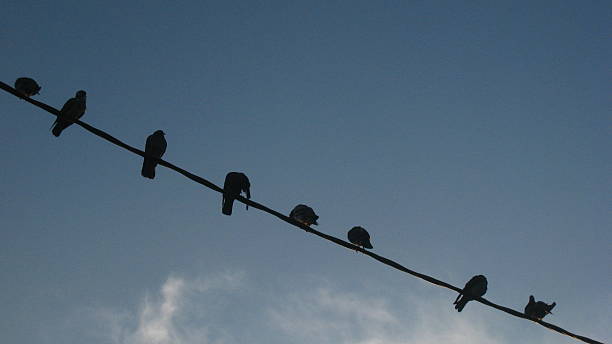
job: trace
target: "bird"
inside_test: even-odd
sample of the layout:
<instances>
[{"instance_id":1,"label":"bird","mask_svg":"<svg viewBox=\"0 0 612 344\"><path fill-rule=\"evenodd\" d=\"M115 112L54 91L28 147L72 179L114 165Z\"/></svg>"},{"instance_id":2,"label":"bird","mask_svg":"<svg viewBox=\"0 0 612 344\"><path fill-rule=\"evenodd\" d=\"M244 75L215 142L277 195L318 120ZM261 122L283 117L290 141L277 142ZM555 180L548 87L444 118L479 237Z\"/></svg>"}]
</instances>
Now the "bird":
<instances>
[{"instance_id":1,"label":"bird","mask_svg":"<svg viewBox=\"0 0 612 344\"><path fill-rule=\"evenodd\" d=\"M250 199L250 183L248 177L244 173L236 172L231 172L226 175L224 185L222 203L222 213L228 216L232 214L233 203L236 197L240 195L244 191L247 199ZM248 204L246 208L248 211Z\"/></svg>"},{"instance_id":2,"label":"bird","mask_svg":"<svg viewBox=\"0 0 612 344\"><path fill-rule=\"evenodd\" d=\"M373 247L370 241L370 236L368 232L364 228L359 226L355 226L350 230L348 232L348 240L355 245L363 248L372 249Z\"/></svg>"},{"instance_id":3,"label":"bird","mask_svg":"<svg viewBox=\"0 0 612 344\"><path fill-rule=\"evenodd\" d=\"M80 119L84 115L86 108L86 92L83 90L78 90L74 98L70 98L64 105L60 111L60 115L57 117L52 126L52 132L54 136L59 137L63 130L72 125L72 121Z\"/></svg>"},{"instance_id":4,"label":"bird","mask_svg":"<svg viewBox=\"0 0 612 344\"><path fill-rule=\"evenodd\" d=\"M543 319L547 314L551 314L552 309L556 306L556 301L549 305L544 302L540 301L536 302L534 296L530 294L529 301L524 310L524 314L532 318L539 320Z\"/></svg>"},{"instance_id":5,"label":"bird","mask_svg":"<svg viewBox=\"0 0 612 344\"><path fill-rule=\"evenodd\" d=\"M302 223L307 226L314 225L318 225L317 221L319 217L315 213L313 209L303 204L298 204L300 205L295 206L293 210L290 213L289 217L294 219L297 221Z\"/></svg>"},{"instance_id":6,"label":"bird","mask_svg":"<svg viewBox=\"0 0 612 344\"><path fill-rule=\"evenodd\" d=\"M15 89L26 97L30 97L40 93L41 88L34 79L29 78L25 77L21 77L15 80L14 87Z\"/></svg>"},{"instance_id":7,"label":"bird","mask_svg":"<svg viewBox=\"0 0 612 344\"><path fill-rule=\"evenodd\" d=\"M455 308L460 313L468 302L482 296L486 293L488 283L486 277L482 275L476 275L469 280L466 284L462 291L458 296L454 302Z\"/></svg>"},{"instance_id":8,"label":"bird","mask_svg":"<svg viewBox=\"0 0 612 344\"><path fill-rule=\"evenodd\" d=\"M146 141L145 148L145 153L148 157L144 157L141 173L142 176L147 178L154 179L155 175L155 168L159 162L152 158L161 159L167 148L167 143L164 137L165 133L161 130L156 130L154 133L148 136Z\"/></svg>"}]
</instances>

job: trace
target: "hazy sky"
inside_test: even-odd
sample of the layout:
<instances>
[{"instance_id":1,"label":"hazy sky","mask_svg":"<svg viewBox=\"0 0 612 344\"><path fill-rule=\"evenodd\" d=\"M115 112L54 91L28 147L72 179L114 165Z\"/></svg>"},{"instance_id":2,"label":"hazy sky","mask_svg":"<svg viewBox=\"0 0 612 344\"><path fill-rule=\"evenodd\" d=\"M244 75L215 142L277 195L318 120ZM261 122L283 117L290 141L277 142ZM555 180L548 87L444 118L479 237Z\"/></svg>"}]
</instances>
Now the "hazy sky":
<instances>
[{"instance_id":1,"label":"hazy sky","mask_svg":"<svg viewBox=\"0 0 612 344\"><path fill-rule=\"evenodd\" d=\"M375 252L460 287L476 273L488 276L490 300L522 311L530 295L558 305L546 320L577 333L606 342L612 341L611 216L610 102L612 3L608 1L177 1L9 1L0 10L1 81L12 83L18 76L32 76L43 86L39 99L58 108L79 89L88 91L88 109L83 120L141 148L147 136L157 129L165 130L168 147L165 159L221 185L228 171L242 171L250 177L253 199L287 213L298 203L310 204L320 216L318 230L344 238L348 229L359 224L370 231ZM576 343L573 339L473 302L459 314L451 306L456 294L389 268L365 256L328 243L261 212L236 203L232 217L221 215L221 195L160 167L154 181L140 177L142 159L73 126L56 139L49 131L53 116L4 92L0 92L2 167L0 171L0 337L5 343L216 344L260 343L267 344Z\"/></svg>"}]
</instances>

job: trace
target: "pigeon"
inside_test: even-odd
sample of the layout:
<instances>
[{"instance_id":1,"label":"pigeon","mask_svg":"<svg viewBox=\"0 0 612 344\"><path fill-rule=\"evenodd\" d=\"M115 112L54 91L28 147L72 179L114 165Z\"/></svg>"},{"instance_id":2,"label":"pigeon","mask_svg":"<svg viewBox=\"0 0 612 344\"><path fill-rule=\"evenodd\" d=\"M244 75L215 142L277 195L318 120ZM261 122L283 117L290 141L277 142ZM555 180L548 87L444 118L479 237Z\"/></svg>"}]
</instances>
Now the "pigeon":
<instances>
[{"instance_id":1,"label":"pigeon","mask_svg":"<svg viewBox=\"0 0 612 344\"><path fill-rule=\"evenodd\" d=\"M14 88L25 97L30 97L40 93L41 88L36 81L30 78L24 77L16 79L14 84Z\"/></svg>"},{"instance_id":2,"label":"pigeon","mask_svg":"<svg viewBox=\"0 0 612 344\"><path fill-rule=\"evenodd\" d=\"M348 233L348 240L352 243L358 246L363 248L372 249L373 247L370 241L370 236L368 232L364 228L359 226L354 226Z\"/></svg>"},{"instance_id":3,"label":"pigeon","mask_svg":"<svg viewBox=\"0 0 612 344\"><path fill-rule=\"evenodd\" d=\"M544 302L540 301L536 302L534 296L530 294L529 301L524 310L524 314L532 318L539 320L543 319L547 314L552 314L551 311L556 305L556 301L549 305Z\"/></svg>"},{"instance_id":4,"label":"pigeon","mask_svg":"<svg viewBox=\"0 0 612 344\"><path fill-rule=\"evenodd\" d=\"M236 172L231 172L226 175L224 186L222 204L222 213L226 215L231 215L232 213L233 203L236 197L240 195L241 191L246 193L246 198L250 200L250 183L248 177L244 173ZM246 208L248 211L248 204Z\"/></svg>"},{"instance_id":5,"label":"pigeon","mask_svg":"<svg viewBox=\"0 0 612 344\"><path fill-rule=\"evenodd\" d=\"M86 92L80 89L76 94L74 98L70 98L64 105L60 111L60 115L56 119L52 126L52 132L54 136L59 137L63 130L73 124L70 120L77 120L81 118L84 114L86 109Z\"/></svg>"},{"instance_id":6,"label":"pigeon","mask_svg":"<svg viewBox=\"0 0 612 344\"><path fill-rule=\"evenodd\" d=\"M154 179L155 175L155 168L158 164L156 160L152 158L161 159L167 148L167 143L164 137L165 133L161 130L157 130L152 134L148 136L146 141L145 150L145 154L154 158L146 157L145 156L143 163L141 173L142 176L147 178Z\"/></svg>"},{"instance_id":7,"label":"pigeon","mask_svg":"<svg viewBox=\"0 0 612 344\"><path fill-rule=\"evenodd\" d=\"M487 289L487 280L485 276L481 275L476 275L469 280L466 284L462 291L458 296L454 302L455 308L460 313L468 302L482 296L486 293Z\"/></svg>"},{"instance_id":8,"label":"pigeon","mask_svg":"<svg viewBox=\"0 0 612 344\"><path fill-rule=\"evenodd\" d=\"M293 210L290 213L289 217L307 226L313 225L318 225L317 220L320 217L315 214L314 209L302 204L298 204L300 205L295 206Z\"/></svg>"}]
</instances>

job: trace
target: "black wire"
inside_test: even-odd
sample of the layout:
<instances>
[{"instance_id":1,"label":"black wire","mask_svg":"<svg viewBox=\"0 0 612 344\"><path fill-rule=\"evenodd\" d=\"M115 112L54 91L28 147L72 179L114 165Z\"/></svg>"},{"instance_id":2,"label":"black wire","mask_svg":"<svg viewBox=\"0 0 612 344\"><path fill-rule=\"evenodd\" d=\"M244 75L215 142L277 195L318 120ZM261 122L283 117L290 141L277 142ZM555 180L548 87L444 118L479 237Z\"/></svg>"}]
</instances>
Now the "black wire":
<instances>
[{"instance_id":1,"label":"black wire","mask_svg":"<svg viewBox=\"0 0 612 344\"><path fill-rule=\"evenodd\" d=\"M270 214L305 231L337 244L351 250L356 250L382 263L426 281L433 284L458 292L462 292L462 289L432 277L409 269L394 261L335 237L318 231L266 206L240 196L235 198L242 203ZM74 122L93 134L102 138L131 152L140 156L155 159L161 165L177 172L198 183L218 192L222 193L223 189L211 182L205 179L166 161L149 156L144 152L125 143L107 133L79 120L75 120ZM592 344L602 344L604 343L579 335L575 334L562 328L544 321L531 318L522 313L507 307L498 305L481 297L474 299L474 300L491 307L517 317L533 321L545 327L562 334ZM13 88L0 81L0 88L30 103L47 111L56 116L60 114L58 110L44 103L35 100L28 97L24 97Z\"/></svg>"}]
</instances>

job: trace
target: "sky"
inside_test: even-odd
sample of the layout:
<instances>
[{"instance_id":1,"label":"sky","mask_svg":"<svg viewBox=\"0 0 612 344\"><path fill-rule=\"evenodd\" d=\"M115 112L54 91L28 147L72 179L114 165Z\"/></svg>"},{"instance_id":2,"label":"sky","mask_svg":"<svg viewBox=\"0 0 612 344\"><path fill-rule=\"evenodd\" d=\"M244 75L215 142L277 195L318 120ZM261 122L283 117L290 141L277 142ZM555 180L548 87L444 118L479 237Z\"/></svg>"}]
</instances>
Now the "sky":
<instances>
[{"instance_id":1,"label":"sky","mask_svg":"<svg viewBox=\"0 0 612 344\"><path fill-rule=\"evenodd\" d=\"M296 204L308 204L320 215L318 230L344 239L349 228L360 225L370 232L375 253L460 287L474 275L483 274L489 279L486 299L522 311L530 295L557 306L545 320L571 331L605 342L612 341L611 241L610 79L612 3L603 1L352 1L128 1L9 1L0 13L1 81L9 84L22 75L36 79L43 89L35 98L58 108L80 88L88 93L85 121L141 149L149 133L162 128L169 145L163 158L221 186L227 172L242 171L250 178L252 199L287 214ZM453 309L455 294L299 230L267 214L235 203L232 217L221 215L221 195L160 166L153 181L140 176L142 159L73 125L57 139L49 132L53 116L5 92L1 93L0 177L0 338L7 343L175 344L302 343L342 344L577 343L573 339L472 301L460 314Z\"/></svg>"}]
</instances>

